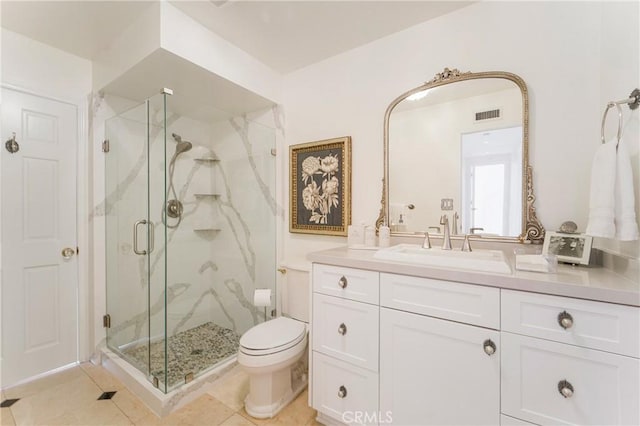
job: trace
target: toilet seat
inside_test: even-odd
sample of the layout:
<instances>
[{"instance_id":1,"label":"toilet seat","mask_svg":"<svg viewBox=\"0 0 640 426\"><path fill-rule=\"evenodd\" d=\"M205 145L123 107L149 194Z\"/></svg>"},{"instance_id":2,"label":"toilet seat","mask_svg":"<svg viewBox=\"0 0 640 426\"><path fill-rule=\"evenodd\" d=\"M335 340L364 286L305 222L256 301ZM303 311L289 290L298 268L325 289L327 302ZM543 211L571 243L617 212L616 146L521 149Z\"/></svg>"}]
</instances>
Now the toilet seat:
<instances>
[{"instance_id":1,"label":"toilet seat","mask_svg":"<svg viewBox=\"0 0 640 426\"><path fill-rule=\"evenodd\" d=\"M239 348L242 353L253 356L269 355L286 350L295 346L306 337L306 324L286 317L279 317L263 323L252 328L241 337Z\"/></svg>"}]
</instances>

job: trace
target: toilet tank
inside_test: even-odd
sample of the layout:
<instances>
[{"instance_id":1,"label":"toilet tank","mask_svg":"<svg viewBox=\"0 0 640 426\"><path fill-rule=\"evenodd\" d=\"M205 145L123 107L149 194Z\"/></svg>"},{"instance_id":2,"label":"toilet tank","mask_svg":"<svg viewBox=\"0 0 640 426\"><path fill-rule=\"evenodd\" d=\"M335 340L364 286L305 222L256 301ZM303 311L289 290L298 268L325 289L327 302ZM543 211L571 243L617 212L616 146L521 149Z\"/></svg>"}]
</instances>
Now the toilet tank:
<instances>
[{"instance_id":1,"label":"toilet tank","mask_svg":"<svg viewBox=\"0 0 640 426\"><path fill-rule=\"evenodd\" d=\"M311 264L303 261L297 262L283 262L281 266L286 270L281 291L282 297L282 312L284 315L303 322L309 322L310 280L310 276Z\"/></svg>"}]
</instances>

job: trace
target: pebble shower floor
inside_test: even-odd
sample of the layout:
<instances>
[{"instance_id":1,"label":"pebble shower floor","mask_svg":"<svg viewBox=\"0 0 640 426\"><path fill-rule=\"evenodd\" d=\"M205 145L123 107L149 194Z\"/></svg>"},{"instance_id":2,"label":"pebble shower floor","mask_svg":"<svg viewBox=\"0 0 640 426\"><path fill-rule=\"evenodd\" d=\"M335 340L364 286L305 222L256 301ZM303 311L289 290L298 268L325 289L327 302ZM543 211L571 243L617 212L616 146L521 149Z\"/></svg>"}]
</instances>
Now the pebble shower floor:
<instances>
[{"instance_id":1,"label":"pebble shower floor","mask_svg":"<svg viewBox=\"0 0 640 426\"><path fill-rule=\"evenodd\" d=\"M190 373L195 375L227 358L236 354L239 346L239 336L232 330L217 325L209 322L194 328L180 332L168 338L167 345L167 367L168 371L167 378L168 383L167 391L178 385L185 383L185 376ZM164 365L165 361L164 350L164 340L160 340L149 345L138 346L124 351L124 355L133 363L145 371L148 359L150 356L150 374L159 380L161 388L164 388Z\"/></svg>"}]
</instances>

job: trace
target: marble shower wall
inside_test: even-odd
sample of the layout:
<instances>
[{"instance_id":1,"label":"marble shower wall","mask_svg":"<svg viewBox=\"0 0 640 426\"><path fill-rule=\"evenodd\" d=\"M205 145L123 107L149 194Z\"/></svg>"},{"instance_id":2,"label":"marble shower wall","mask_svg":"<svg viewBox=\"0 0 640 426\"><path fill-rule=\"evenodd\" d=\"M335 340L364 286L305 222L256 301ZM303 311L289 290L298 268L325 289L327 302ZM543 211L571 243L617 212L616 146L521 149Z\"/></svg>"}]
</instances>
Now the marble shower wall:
<instances>
[{"instance_id":1,"label":"marble shower wall","mask_svg":"<svg viewBox=\"0 0 640 426\"><path fill-rule=\"evenodd\" d=\"M156 102L152 102L151 121L158 124L151 129L149 160L149 217L155 224L155 247L147 263L145 257L133 254L132 239L133 222L143 218L147 208L146 191L147 172L143 145L146 129L135 109L104 123L100 120L126 101L110 99L96 103L94 110L94 139L98 139L106 127L110 134L112 150L108 155L106 193L100 194L100 173L94 175L94 192L97 196L94 211L94 255L106 250L109 261L104 265L99 256L94 256L96 284L98 292L100 270L107 270L107 304L113 327L109 331L114 346L122 346L138 341L144 342L148 336L147 296L151 307L151 338L160 338L164 333L164 283L166 266L167 294L167 334L171 335L210 321L241 334L256 323L264 320L264 309L252 306L254 288L269 288L273 290L272 305L267 311L275 307L276 215L282 217L282 209L275 202L276 162L271 152L276 146L276 119L273 126L265 125L266 117L276 116L272 111L251 115L259 121L238 117L213 123L194 120L170 112L170 97L167 118L166 177L168 186L168 164L177 146L170 133L175 133L194 144L192 149L179 155L175 163L173 182L178 198L184 205L183 219L176 228L166 228L166 245L162 214L162 204L165 188L163 133L161 127L163 115ZM139 232L141 249L146 245L142 225ZM147 286L146 275L150 267L151 292ZM100 237L105 220L108 226L105 238ZM167 218L169 225L177 224L177 219ZM94 158L96 162L105 160L99 153ZM212 155L220 161L207 161Z\"/></svg>"}]
</instances>

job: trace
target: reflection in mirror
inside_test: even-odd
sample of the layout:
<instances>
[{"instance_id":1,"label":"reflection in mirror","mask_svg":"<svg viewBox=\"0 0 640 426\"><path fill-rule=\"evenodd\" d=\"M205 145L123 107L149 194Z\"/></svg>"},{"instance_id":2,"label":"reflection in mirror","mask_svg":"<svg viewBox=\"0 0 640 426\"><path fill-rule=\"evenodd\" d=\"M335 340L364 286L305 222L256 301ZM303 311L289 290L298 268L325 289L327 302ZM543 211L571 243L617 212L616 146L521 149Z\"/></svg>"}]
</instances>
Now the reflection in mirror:
<instances>
[{"instance_id":1,"label":"reflection in mirror","mask_svg":"<svg viewBox=\"0 0 640 426\"><path fill-rule=\"evenodd\" d=\"M382 211L379 223L386 222L394 233L441 232L440 218L444 214L448 215L452 235L474 233L495 239L542 241L544 232L535 215L528 162L528 103L526 87L520 78L510 73L463 73L446 69L431 81L399 97L390 105L385 118L385 180Z\"/></svg>"}]
</instances>

